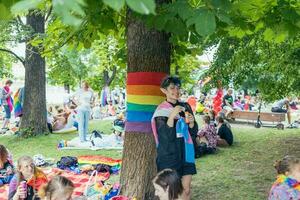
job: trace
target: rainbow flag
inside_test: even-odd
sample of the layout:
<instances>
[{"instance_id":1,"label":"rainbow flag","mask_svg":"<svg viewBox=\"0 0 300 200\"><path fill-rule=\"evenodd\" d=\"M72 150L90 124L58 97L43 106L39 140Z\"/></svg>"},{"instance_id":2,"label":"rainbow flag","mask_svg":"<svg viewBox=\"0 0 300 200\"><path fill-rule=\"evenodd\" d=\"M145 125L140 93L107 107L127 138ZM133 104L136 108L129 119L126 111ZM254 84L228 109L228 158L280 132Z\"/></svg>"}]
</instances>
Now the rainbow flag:
<instances>
[{"instance_id":1,"label":"rainbow flag","mask_svg":"<svg viewBox=\"0 0 300 200\"><path fill-rule=\"evenodd\" d=\"M14 109L15 117L18 117L22 115L22 108L21 103L19 97L20 89L19 89L14 96L13 101L14 105Z\"/></svg>"},{"instance_id":2,"label":"rainbow flag","mask_svg":"<svg viewBox=\"0 0 300 200\"><path fill-rule=\"evenodd\" d=\"M152 117L155 110L158 105L165 100L165 95L161 92L160 87L161 80L167 75L166 73L156 72L132 72L128 73L126 90L127 90L127 112L125 126L125 132L133 132L152 133L151 122Z\"/></svg>"}]
</instances>

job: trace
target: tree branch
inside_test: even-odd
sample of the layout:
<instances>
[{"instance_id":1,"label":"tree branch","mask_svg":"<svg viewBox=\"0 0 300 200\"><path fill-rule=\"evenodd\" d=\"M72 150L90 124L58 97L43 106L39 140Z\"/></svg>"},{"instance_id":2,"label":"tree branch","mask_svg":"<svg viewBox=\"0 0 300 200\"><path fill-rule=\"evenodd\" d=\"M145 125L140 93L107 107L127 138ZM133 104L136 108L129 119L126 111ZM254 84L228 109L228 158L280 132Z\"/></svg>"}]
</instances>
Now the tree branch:
<instances>
[{"instance_id":1,"label":"tree branch","mask_svg":"<svg viewBox=\"0 0 300 200\"><path fill-rule=\"evenodd\" d=\"M48 19L51 14L53 9L52 5L51 5L49 10L45 18L45 22L47 22Z\"/></svg>"},{"instance_id":2,"label":"tree branch","mask_svg":"<svg viewBox=\"0 0 300 200\"><path fill-rule=\"evenodd\" d=\"M20 61L23 65L25 68L25 63L24 59L23 59L13 52L11 50L0 48L0 51L6 52L12 55Z\"/></svg>"},{"instance_id":3,"label":"tree branch","mask_svg":"<svg viewBox=\"0 0 300 200\"><path fill-rule=\"evenodd\" d=\"M21 25L25 26L25 25L21 19L19 15L17 17L17 23L18 21Z\"/></svg>"},{"instance_id":4,"label":"tree branch","mask_svg":"<svg viewBox=\"0 0 300 200\"><path fill-rule=\"evenodd\" d=\"M114 66L113 68L113 72L111 77L109 77L108 82L108 86L111 84L115 77L116 73L116 68L118 67Z\"/></svg>"}]
</instances>

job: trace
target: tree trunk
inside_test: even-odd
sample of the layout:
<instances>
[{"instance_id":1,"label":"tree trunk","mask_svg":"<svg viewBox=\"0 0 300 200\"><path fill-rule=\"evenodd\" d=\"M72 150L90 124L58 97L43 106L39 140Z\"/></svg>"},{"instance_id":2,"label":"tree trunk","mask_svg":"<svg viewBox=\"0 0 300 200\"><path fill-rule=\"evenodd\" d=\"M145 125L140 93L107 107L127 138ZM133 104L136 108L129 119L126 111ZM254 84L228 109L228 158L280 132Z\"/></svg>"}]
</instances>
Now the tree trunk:
<instances>
[{"instance_id":1,"label":"tree trunk","mask_svg":"<svg viewBox=\"0 0 300 200\"><path fill-rule=\"evenodd\" d=\"M64 89L69 95L70 93L70 85L65 83L64 85Z\"/></svg>"},{"instance_id":2,"label":"tree trunk","mask_svg":"<svg viewBox=\"0 0 300 200\"><path fill-rule=\"evenodd\" d=\"M116 75L116 71L117 69L115 65L113 68L112 74L109 78L109 72L106 70L103 71L104 84L104 88L105 86L109 87L114 79Z\"/></svg>"},{"instance_id":3,"label":"tree trunk","mask_svg":"<svg viewBox=\"0 0 300 200\"><path fill-rule=\"evenodd\" d=\"M154 200L154 188L151 181L156 174L156 166L155 162L156 152L153 134L150 134L138 132L126 132L125 137L122 162L121 177L121 194L131 197L135 197L140 200ZM139 20L134 17L130 10L127 13L127 62L128 66L127 73L136 72L161 72L169 74L170 68L170 52L169 35L165 33L154 30L150 30Z\"/></svg>"},{"instance_id":4,"label":"tree trunk","mask_svg":"<svg viewBox=\"0 0 300 200\"><path fill-rule=\"evenodd\" d=\"M45 69L45 59L41 57L40 53L38 48L32 46L28 40L26 44L25 61L25 86L24 101L23 118L21 124L21 130L27 133L28 131L34 135L43 133L47 132L46 107L46 92L45 88L46 84ZM31 37L33 37L37 34L44 34L44 17L36 12L30 11L26 18L26 24L31 27L33 32Z\"/></svg>"}]
</instances>

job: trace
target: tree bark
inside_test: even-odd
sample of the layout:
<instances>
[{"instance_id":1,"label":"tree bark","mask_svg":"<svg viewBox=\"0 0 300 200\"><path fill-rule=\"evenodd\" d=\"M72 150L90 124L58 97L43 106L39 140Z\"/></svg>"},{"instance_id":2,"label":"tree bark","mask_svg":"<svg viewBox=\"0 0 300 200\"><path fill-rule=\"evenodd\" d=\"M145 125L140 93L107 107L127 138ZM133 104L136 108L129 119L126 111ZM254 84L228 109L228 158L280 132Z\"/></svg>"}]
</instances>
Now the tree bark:
<instances>
[{"instance_id":1,"label":"tree bark","mask_svg":"<svg viewBox=\"0 0 300 200\"><path fill-rule=\"evenodd\" d=\"M34 135L43 133L47 132L46 106L46 90L45 64L45 60L40 54L38 48L32 46L29 41L26 42L25 63L25 86L23 116L20 129L27 133L29 130L29 133ZM39 14L35 11L30 11L26 18L26 24L31 27L33 32L31 38L38 34L43 34L45 30L44 27L44 15Z\"/></svg>"},{"instance_id":2,"label":"tree bark","mask_svg":"<svg viewBox=\"0 0 300 200\"><path fill-rule=\"evenodd\" d=\"M148 134L132 132L126 132L125 137L122 162L121 177L121 194L131 197L135 197L140 200L154 200L154 188L151 181L156 174L157 171L155 162L156 152L154 138L152 134ZM160 32L152 29L150 30L139 20L134 17L130 10L127 13L127 59L128 72L163 72L169 74L170 68L170 52L169 35L164 32Z\"/></svg>"},{"instance_id":3,"label":"tree bark","mask_svg":"<svg viewBox=\"0 0 300 200\"><path fill-rule=\"evenodd\" d=\"M104 81L104 86L108 86L109 87L114 79L116 75L116 65L115 67L114 65L112 74L109 78L109 72L106 70L103 71Z\"/></svg>"}]
</instances>

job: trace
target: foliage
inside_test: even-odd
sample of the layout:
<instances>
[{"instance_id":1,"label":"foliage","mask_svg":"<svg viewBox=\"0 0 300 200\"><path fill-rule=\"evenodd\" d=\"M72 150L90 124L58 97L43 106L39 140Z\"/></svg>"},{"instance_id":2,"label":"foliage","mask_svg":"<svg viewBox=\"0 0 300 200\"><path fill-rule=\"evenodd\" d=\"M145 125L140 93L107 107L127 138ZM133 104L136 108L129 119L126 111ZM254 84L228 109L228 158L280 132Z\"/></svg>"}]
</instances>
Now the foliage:
<instances>
[{"instance_id":1,"label":"foliage","mask_svg":"<svg viewBox=\"0 0 300 200\"><path fill-rule=\"evenodd\" d=\"M300 75L300 44L298 39L288 41L288 42L279 44L266 42L262 39L263 35L254 37L250 36L244 39L230 38L223 38L220 43L212 65L208 72L204 75L212 78L211 86L215 87L217 85L217 81L221 81L223 85L228 85L232 80L236 87L248 88L253 90L258 89L265 100L270 101L282 98L288 95L299 95L300 93L299 87L300 83L299 77Z\"/></svg>"},{"instance_id":2,"label":"foliage","mask_svg":"<svg viewBox=\"0 0 300 200\"><path fill-rule=\"evenodd\" d=\"M71 51L64 49L62 49L55 54L55 57L51 57L47 60L48 62L48 79L52 85L53 84L67 85L70 86L73 90L76 86L80 85L81 80L85 79L88 73L88 68L83 62L83 56L87 53L83 51L74 51L76 50Z\"/></svg>"}]
</instances>

